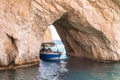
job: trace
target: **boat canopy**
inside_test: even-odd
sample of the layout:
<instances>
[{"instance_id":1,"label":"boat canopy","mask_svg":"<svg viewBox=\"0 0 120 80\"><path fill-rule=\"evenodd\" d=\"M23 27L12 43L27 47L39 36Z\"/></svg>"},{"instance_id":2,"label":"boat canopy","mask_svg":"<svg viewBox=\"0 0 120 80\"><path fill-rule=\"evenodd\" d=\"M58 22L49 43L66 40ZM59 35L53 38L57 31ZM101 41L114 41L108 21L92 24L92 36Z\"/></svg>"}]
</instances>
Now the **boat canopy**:
<instances>
[{"instance_id":1,"label":"boat canopy","mask_svg":"<svg viewBox=\"0 0 120 80\"><path fill-rule=\"evenodd\" d=\"M42 46L47 47L51 47L55 46L55 43L53 42L45 42L41 44L41 47L44 47Z\"/></svg>"}]
</instances>

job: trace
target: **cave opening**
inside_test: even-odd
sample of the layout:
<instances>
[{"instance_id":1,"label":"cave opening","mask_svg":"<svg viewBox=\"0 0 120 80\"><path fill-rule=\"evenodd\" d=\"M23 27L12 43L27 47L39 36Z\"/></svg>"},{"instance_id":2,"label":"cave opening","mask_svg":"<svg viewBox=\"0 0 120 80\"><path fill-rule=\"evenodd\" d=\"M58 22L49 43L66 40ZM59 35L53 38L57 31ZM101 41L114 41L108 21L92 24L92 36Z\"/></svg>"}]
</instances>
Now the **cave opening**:
<instances>
[{"instance_id":1,"label":"cave opening","mask_svg":"<svg viewBox=\"0 0 120 80\"><path fill-rule=\"evenodd\" d=\"M73 57L85 58L90 59L97 61L102 61L106 60L106 61L110 59L106 56L103 56L101 53L101 51L104 51L105 53L107 52L111 52L107 49L110 49L110 42L103 32L102 32L99 30L95 28L85 20L80 19L76 16L74 16L69 13L64 13L66 14L63 14L60 18L55 21L54 22L53 24L57 31L61 39L61 40L65 46L66 51L66 55Z\"/></svg>"},{"instance_id":2,"label":"cave opening","mask_svg":"<svg viewBox=\"0 0 120 80\"><path fill-rule=\"evenodd\" d=\"M57 48L55 49L50 48L53 50L51 51L57 51L63 54L61 55L60 59L66 59L67 58L65 46L64 46L63 42L60 37L57 30L56 29L54 25L49 25L51 26L48 26L45 32L44 39L43 43L44 42L45 43L49 42L53 42L57 45L53 48ZM64 34L63 33L63 35L64 35Z\"/></svg>"},{"instance_id":3,"label":"cave opening","mask_svg":"<svg viewBox=\"0 0 120 80\"><path fill-rule=\"evenodd\" d=\"M68 19L68 15L66 12L65 14L60 17L62 18L57 19L53 24L55 28L61 39L61 40L63 43L65 47L66 51L66 55L68 56L72 56L72 57L77 55L75 54L77 54L79 53L75 51L78 50L79 52L80 49L78 47L79 44L78 43L76 40L76 37L77 33L76 32L80 31L78 30L74 27L71 25L71 21L69 20Z\"/></svg>"}]
</instances>

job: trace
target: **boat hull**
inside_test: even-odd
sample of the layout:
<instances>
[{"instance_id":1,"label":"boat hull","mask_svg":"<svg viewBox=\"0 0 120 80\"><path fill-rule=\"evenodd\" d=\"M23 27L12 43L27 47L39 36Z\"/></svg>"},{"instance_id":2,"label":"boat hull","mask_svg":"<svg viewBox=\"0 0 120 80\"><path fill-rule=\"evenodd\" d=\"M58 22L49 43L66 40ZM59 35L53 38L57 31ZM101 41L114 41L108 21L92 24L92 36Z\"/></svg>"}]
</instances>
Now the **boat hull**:
<instances>
[{"instance_id":1,"label":"boat hull","mask_svg":"<svg viewBox=\"0 0 120 80\"><path fill-rule=\"evenodd\" d=\"M60 60L60 58L61 54L59 53L41 53L40 55L40 59L45 60Z\"/></svg>"}]
</instances>

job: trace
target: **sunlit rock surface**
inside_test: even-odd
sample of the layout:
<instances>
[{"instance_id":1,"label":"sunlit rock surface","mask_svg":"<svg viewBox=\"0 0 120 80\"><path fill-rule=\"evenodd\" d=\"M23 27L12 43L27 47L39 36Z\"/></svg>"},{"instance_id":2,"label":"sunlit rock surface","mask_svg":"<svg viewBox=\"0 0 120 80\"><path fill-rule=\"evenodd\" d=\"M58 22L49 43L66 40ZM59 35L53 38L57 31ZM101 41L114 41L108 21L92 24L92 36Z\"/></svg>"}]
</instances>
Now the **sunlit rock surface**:
<instances>
[{"instance_id":1,"label":"sunlit rock surface","mask_svg":"<svg viewBox=\"0 0 120 80\"><path fill-rule=\"evenodd\" d=\"M24 64L38 61L39 59L39 51L41 43L44 41L44 35L47 27L52 24L55 26L62 40L65 45L67 52L68 55L80 57L84 57L99 61L116 61L120 60L120 17L119 0L0 0L0 47L0 65L20 64Z\"/></svg>"},{"instance_id":2,"label":"sunlit rock surface","mask_svg":"<svg viewBox=\"0 0 120 80\"><path fill-rule=\"evenodd\" d=\"M52 42L53 41L51 31L49 27L48 27L45 32L44 37L43 39L45 40L42 42Z\"/></svg>"}]
</instances>

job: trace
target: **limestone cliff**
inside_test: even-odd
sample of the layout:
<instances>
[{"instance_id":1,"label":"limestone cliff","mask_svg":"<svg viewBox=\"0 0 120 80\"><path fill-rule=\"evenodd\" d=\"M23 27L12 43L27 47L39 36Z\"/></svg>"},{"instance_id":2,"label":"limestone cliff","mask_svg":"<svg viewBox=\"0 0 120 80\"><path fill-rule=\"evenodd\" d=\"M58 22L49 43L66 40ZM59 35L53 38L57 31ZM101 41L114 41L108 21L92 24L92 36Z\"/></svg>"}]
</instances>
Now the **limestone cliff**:
<instances>
[{"instance_id":1,"label":"limestone cliff","mask_svg":"<svg viewBox=\"0 0 120 80\"><path fill-rule=\"evenodd\" d=\"M48 27L45 32L44 36L43 40L44 38L44 42L49 42L53 41L51 31L49 27Z\"/></svg>"},{"instance_id":2,"label":"limestone cliff","mask_svg":"<svg viewBox=\"0 0 120 80\"><path fill-rule=\"evenodd\" d=\"M45 31L48 26L52 24L55 25L56 28L62 40L65 45L67 52L67 54L73 56L86 57L94 60L103 61L116 61L120 60L120 18L120 13L119 0L0 0L0 47L0 65L9 66L7 65L14 64L24 64L38 61L39 59L39 52L40 46L44 39L43 39Z\"/></svg>"}]
</instances>

